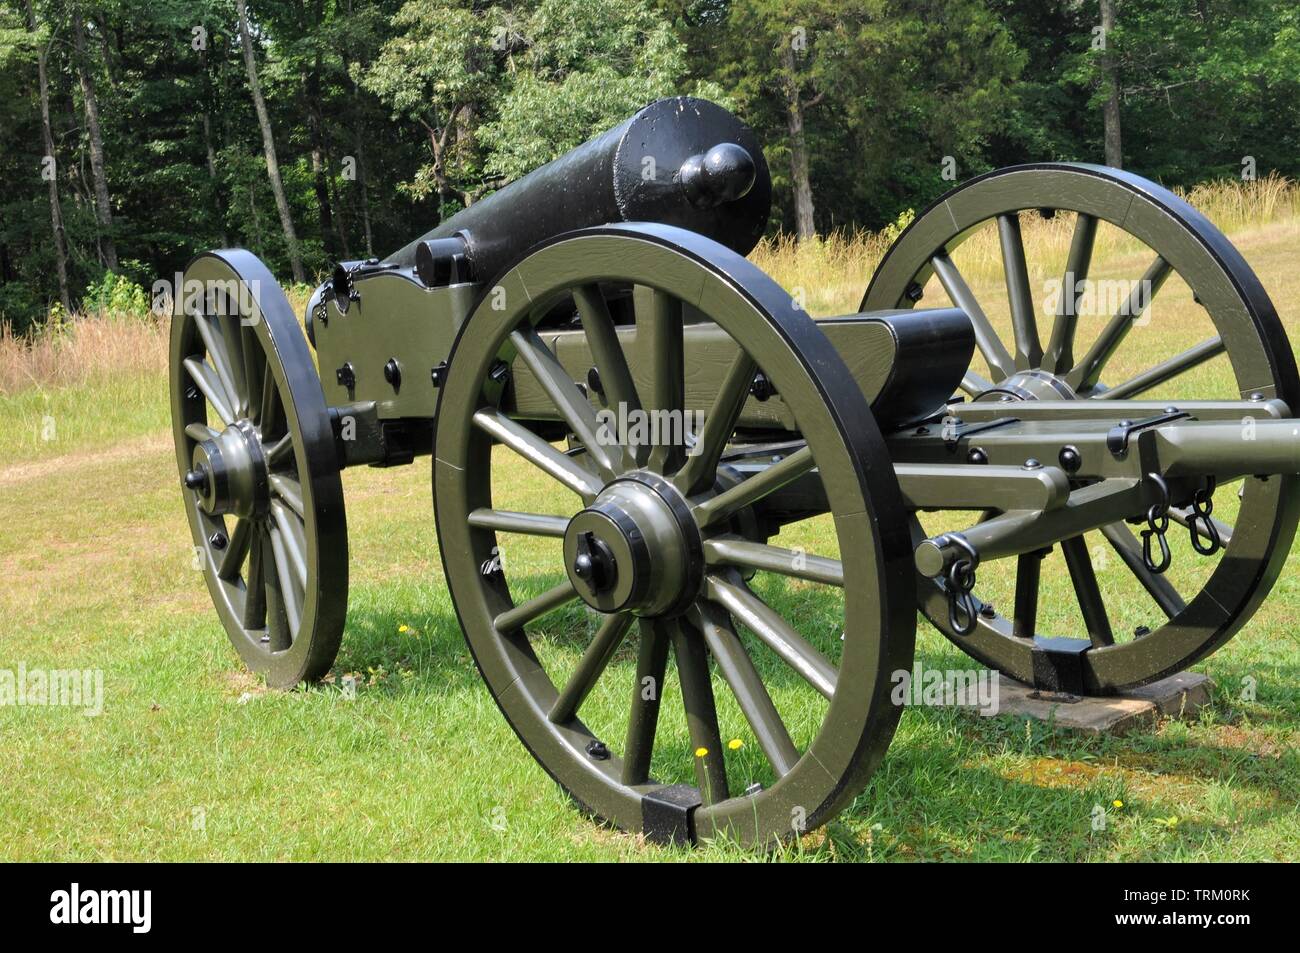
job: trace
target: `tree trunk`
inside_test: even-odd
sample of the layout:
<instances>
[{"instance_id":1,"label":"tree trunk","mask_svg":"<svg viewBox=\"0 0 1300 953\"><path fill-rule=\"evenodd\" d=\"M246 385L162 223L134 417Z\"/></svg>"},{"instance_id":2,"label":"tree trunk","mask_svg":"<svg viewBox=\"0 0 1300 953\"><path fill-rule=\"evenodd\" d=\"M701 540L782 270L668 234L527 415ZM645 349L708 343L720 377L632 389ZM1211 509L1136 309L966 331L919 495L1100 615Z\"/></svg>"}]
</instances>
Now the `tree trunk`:
<instances>
[{"instance_id":1,"label":"tree trunk","mask_svg":"<svg viewBox=\"0 0 1300 953\"><path fill-rule=\"evenodd\" d=\"M245 0L236 0L241 42L250 88L262 135L266 160L268 176L276 202L289 254L294 281L301 284L306 282L298 241L280 174L273 136L266 106L258 79L252 40Z\"/></svg>"},{"instance_id":2,"label":"tree trunk","mask_svg":"<svg viewBox=\"0 0 1300 953\"><path fill-rule=\"evenodd\" d=\"M786 73L784 81L790 153L791 178L794 201L796 225L796 238L801 241L815 236L814 209L808 164L807 146L804 130L804 109L796 76L796 67L793 47L787 42L783 46L783 63Z\"/></svg>"},{"instance_id":3,"label":"tree trunk","mask_svg":"<svg viewBox=\"0 0 1300 953\"><path fill-rule=\"evenodd\" d=\"M49 199L52 229L54 239L60 300L65 311L70 313L72 309L67 268L68 257L67 242L62 217L57 178L57 163L50 119L50 102L47 69L47 47L39 47L37 53L39 88L45 157L56 164L46 173L48 179ZM32 0L27 0L26 6L29 30L35 34L38 28Z\"/></svg>"},{"instance_id":4,"label":"tree trunk","mask_svg":"<svg viewBox=\"0 0 1300 953\"><path fill-rule=\"evenodd\" d=\"M367 258L374 258L372 226L370 214L364 150L363 111L359 90L352 78L349 53L345 49L341 56L344 74L348 83L353 114L353 133L355 142L354 171L359 188L366 252ZM353 12L351 0L347 2L347 12L350 17Z\"/></svg>"},{"instance_id":5,"label":"tree trunk","mask_svg":"<svg viewBox=\"0 0 1300 953\"><path fill-rule=\"evenodd\" d=\"M211 110L214 99L212 92L213 87L209 61L205 50L201 54L201 62L205 80L205 91L201 122L206 155L206 159L212 192L213 207L218 210L220 239L222 248L230 248L230 243L223 211L226 205L222 200L222 194L211 127Z\"/></svg>"},{"instance_id":6,"label":"tree trunk","mask_svg":"<svg viewBox=\"0 0 1300 953\"><path fill-rule=\"evenodd\" d=\"M375 258L371 218L369 207L367 176L364 155L364 139L359 120L355 128L356 139L356 163L355 170L360 191L360 200L365 240L367 258Z\"/></svg>"},{"instance_id":7,"label":"tree trunk","mask_svg":"<svg viewBox=\"0 0 1300 953\"><path fill-rule=\"evenodd\" d=\"M90 157L95 199L96 218L101 232L99 240L103 264L111 271L118 272L118 260L112 232L113 224L109 193L106 178L104 152L94 80L86 52L84 23L78 6L73 4L70 11L75 53L90 142Z\"/></svg>"},{"instance_id":8,"label":"tree trunk","mask_svg":"<svg viewBox=\"0 0 1300 953\"><path fill-rule=\"evenodd\" d=\"M339 251L335 243L335 230L333 220L333 212L327 177L323 126L324 122L320 109L320 83L319 79L320 57L318 52L314 68L302 78L306 101L314 191L318 206L319 222L322 243L329 257L339 261Z\"/></svg>"},{"instance_id":9,"label":"tree trunk","mask_svg":"<svg viewBox=\"0 0 1300 953\"><path fill-rule=\"evenodd\" d=\"M1103 108L1105 164L1117 168L1123 168L1119 93L1120 89L1117 61L1110 46L1110 35L1115 25L1115 0L1100 0L1101 27L1106 46L1102 60L1104 82L1107 88L1107 98Z\"/></svg>"}]
</instances>

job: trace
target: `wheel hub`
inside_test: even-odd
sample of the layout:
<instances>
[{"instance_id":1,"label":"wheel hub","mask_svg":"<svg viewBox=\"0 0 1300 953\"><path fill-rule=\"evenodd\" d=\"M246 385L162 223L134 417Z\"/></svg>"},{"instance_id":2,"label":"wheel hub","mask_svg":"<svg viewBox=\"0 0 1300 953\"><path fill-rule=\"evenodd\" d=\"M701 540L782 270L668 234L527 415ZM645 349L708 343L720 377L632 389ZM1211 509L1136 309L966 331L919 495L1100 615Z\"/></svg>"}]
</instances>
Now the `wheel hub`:
<instances>
[{"instance_id":1,"label":"wheel hub","mask_svg":"<svg viewBox=\"0 0 1300 953\"><path fill-rule=\"evenodd\" d=\"M250 423L240 421L223 430L216 438L197 443L193 451L191 469L184 477L184 485L198 495L200 507L211 516L232 514L241 518L264 514L269 506L268 469L258 436Z\"/></svg>"},{"instance_id":2,"label":"wheel hub","mask_svg":"<svg viewBox=\"0 0 1300 953\"><path fill-rule=\"evenodd\" d=\"M609 483L590 506L579 512L570 522L564 538L564 558L568 574L582 600L601 612L631 611L644 616L673 615L686 609L697 595L703 576L703 556L700 534L684 498L665 480L651 473L638 472Z\"/></svg>"},{"instance_id":3,"label":"wheel hub","mask_svg":"<svg viewBox=\"0 0 1300 953\"><path fill-rule=\"evenodd\" d=\"M1060 378L1046 371L1036 369L1017 372L1001 381L994 387L979 394L974 400L981 402L1004 401L1046 400L1072 400L1077 398L1077 394Z\"/></svg>"}]
</instances>

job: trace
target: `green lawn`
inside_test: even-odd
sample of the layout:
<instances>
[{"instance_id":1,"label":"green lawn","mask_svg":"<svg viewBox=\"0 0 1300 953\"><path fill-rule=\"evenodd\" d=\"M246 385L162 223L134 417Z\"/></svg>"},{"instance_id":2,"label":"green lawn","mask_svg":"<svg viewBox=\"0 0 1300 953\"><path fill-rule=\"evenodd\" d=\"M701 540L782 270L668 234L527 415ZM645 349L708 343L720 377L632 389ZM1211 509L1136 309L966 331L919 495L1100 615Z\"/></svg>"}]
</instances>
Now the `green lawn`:
<instances>
[{"instance_id":1,"label":"green lawn","mask_svg":"<svg viewBox=\"0 0 1300 953\"><path fill-rule=\"evenodd\" d=\"M0 706L0 856L9 859L384 859L709 860L741 856L725 844L669 851L599 826L578 813L520 745L479 681L444 588L432 521L427 458L406 469L353 471L345 474L352 559L349 626L331 682L287 693L270 692L244 670L211 611L179 503L163 377L125 377L72 389L0 398L0 608L0 668L102 668L106 710L97 718L70 709ZM1080 739L1035 723L935 709L908 709L881 770L850 811L785 852L792 859L1182 860L1300 859L1300 819L1295 794L1300 776L1300 636L1294 623L1300 600L1293 555L1269 602L1228 646L1198 667L1219 685L1215 704L1192 723L1170 722L1124 738ZM1300 276L1294 269L1298 225L1289 222L1238 237L1300 340ZM549 620L540 635L543 657L561 667L576 660L586 619L576 610ZM509 565L540 592L557 566L543 539L512 548ZM591 702L591 719L615 716L632 678L632 658L624 652ZM1044 596L1044 627L1063 632L1078 626L1068 582L1059 571ZM1114 558L1099 573L1126 625L1152 610L1131 593L1122 565ZM1206 336L1179 326L1176 342L1157 312L1134 362L1176 351ZM796 586L763 592L812 626L833 627L834 615ZM969 668L975 664L921 623L917 653L929 668ZM815 708L771 667L774 696L796 732L810 729ZM545 513L547 488L519 463L503 460L499 478ZM664 757L688 745L684 723L670 699L664 706ZM1175 580L1189 586L1198 571L1185 543L1176 551ZM722 737L748 737L737 712L722 706ZM1223 384L1208 370L1194 380L1199 396ZM815 523L799 531L815 551L827 533ZM363 680L353 701L338 686L345 672ZM760 770L752 743L737 754L738 764ZM1105 831L1093 831L1092 811L1109 805ZM1118 257L1104 268L1128 275L1133 263ZM1247 680L1255 685L1254 701L1241 698ZM49 416L55 439L41 439Z\"/></svg>"}]
</instances>

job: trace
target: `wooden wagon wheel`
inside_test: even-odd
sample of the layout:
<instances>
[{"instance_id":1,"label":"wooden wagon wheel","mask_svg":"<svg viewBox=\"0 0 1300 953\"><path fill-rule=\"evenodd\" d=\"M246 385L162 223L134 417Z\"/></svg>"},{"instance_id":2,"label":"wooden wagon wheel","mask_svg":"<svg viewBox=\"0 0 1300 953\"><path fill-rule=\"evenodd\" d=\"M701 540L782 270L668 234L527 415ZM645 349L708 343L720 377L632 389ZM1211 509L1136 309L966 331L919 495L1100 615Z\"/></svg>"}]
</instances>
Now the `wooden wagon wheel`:
<instances>
[{"instance_id":1,"label":"wooden wagon wheel","mask_svg":"<svg viewBox=\"0 0 1300 953\"><path fill-rule=\"evenodd\" d=\"M776 284L734 252L698 235L668 226L626 225L572 233L528 255L498 280L460 330L439 404L435 430L434 496L440 549L455 607L479 669L510 724L546 771L586 809L624 829L675 839L723 834L747 844L769 844L822 823L860 791L888 745L901 710L889 701L890 673L910 666L915 623L910 546L898 487L868 406L829 342ZM716 322L739 346L690 449L664 444L639 452L602 425L587 393L563 369L533 326L539 315L572 298L609 402L636 410L679 411L684 403L682 308ZM815 467L824 487L842 560L784 550L745 533L737 513ZM760 370L792 413L807 445L738 485L721 477L719 462ZM509 365L541 382L579 452L560 450L499 410ZM842 624L816 631L770 606L744 577L750 573L814 586L842 609ZM557 500L546 514L494 509L492 473L503 455L518 454L554 487ZM554 538L553 587L516 603L519 582L497 546L512 533ZM567 677L545 663L534 630L558 610L581 633L584 614L597 616L593 634ZM636 671L628 704L617 704L603 734L583 723L594 690L615 667ZM659 731L671 647L690 742L666 743ZM760 672L777 670L812 700L795 727L783 719ZM742 711L753 742L743 758L725 747L716 712L724 701ZM602 289L637 286L634 354L628 327L617 331Z\"/></svg>"},{"instance_id":2,"label":"wooden wagon wheel","mask_svg":"<svg viewBox=\"0 0 1300 953\"><path fill-rule=\"evenodd\" d=\"M1244 410L1250 401L1281 399L1291 411L1300 406L1300 383L1290 346L1272 303L1242 256L1204 216L1169 191L1130 173L1090 165L1044 164L1007 168L972 180L939 199L903 232L877 268L861 305L864 310L914 306L928 280L935 275L951 299L970 315L991 380L971 369L961 386L974 401L1014 401L1075 400L1114 402L1117 416L1124 417L1123 402L1156 391L1173 406L1194 393L1170 394L1186 373L1210 360L1228 361ZM1122 522L1105 527L1102 533L1168 621L1127 641L1112 633L1088 549L1080 536L1060 544L1092 646L1082 655L1085 680L1092 690L1106 692L1146 683L1184 669L1225 643L1257 609L1282 568L1297 524L1297 481L1293 476L1245 480L1234 526L1220 526L1226 549L1198 593L1180 594L1167 578L1148 570L1132 531ZM1069 284L1087 279L1099 222L1109 222L1148 247L1153 256L1142 279L1153 294L1173 275L1181 276L1213 323L1215 333L1207 339L1178 342L1181 353L1124 380L1107 370L1149 300L1126 303L1086 349L1076 343L1077 309ZM1040 558L1034 553L1019 557L1014 617L981 617L971 635L955 634L939 582L921 580L921 608L932 623L972 656L1018 679L1032 682ZM1064 293L1046 340L1040 339L1020 223L1025 210L1075 215L1068 261L1062 262ZM1014 340L1004 344L950 255L984 226L997 229Z\"/></svg>"},{"instance_id":3,"label":"wooden wagon wheel","mask_svg":"<svg viewBox=\"0 0 1300 953\"><path fill-rule=\"evenodd\" d=\"M170 390L176 456L197 560L229 639L251 670L265 674L268 685L284 688L325 674L339 647L346 614L348 567L346 524L335 438L314 363L291 306L265 265L247 251L229 250L202 254L187 269L171 331Z\"/></svg>"}]
</instances>

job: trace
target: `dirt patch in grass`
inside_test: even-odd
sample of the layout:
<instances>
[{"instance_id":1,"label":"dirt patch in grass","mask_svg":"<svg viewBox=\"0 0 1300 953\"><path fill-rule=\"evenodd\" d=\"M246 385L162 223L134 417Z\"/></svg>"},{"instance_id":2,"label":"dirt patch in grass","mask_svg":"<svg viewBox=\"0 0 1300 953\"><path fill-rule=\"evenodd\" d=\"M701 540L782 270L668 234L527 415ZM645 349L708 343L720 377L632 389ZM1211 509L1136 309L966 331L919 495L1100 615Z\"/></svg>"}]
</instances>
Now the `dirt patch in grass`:
<instances>
[{"instance_id":1,"label":"dirt patch in grass","mask_svg":"<svg viewBox=\"0 0 1300 953\"><path fill-rule=\"evenodd\" d=\"M147 456L164 452L172 443L170 435L166 433L157 433L91 450L82 450L54 457L0 467L0 488L36 480L62 476L87 467L118 465Z\"/></svg>"}]
</instances>

